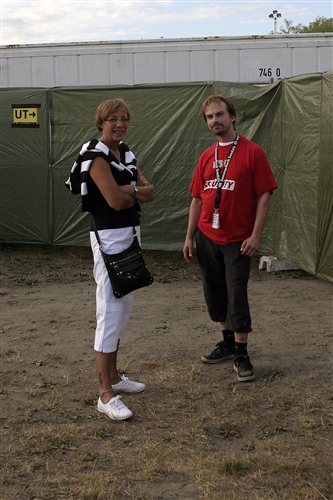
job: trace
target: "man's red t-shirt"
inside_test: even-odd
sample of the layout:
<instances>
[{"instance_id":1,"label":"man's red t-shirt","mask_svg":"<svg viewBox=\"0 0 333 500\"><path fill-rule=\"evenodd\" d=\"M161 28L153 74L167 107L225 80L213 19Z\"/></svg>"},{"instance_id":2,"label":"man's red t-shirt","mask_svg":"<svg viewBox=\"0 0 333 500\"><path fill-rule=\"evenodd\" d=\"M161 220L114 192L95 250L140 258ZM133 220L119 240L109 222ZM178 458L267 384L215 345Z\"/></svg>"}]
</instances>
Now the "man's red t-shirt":
<instances>
[{"instance_id":1,"label":"man's red t-shirt","mask_svg":"<svg viewBox=\"0 0 333 500\"><path fill-rule=\"evenodd\" d=\"M258 196L268 191L272 191L278 187L265 153L261 147L241 135L239 141L228 167L222 188L220 207L219 211L220 229L212 229L212 219L217 188L216 171L214 167L214 155L216 143L209 148L200 156L191 185L190 191L193 198L198 198L202 200L202 208L198 223L199 229L209 238L217 244L222 245L242 241L251 236L255 220ZM221 166L220 171L222 176L224 163L233 144L218 146L218 158Z\"/></svg>"}]
</instances>

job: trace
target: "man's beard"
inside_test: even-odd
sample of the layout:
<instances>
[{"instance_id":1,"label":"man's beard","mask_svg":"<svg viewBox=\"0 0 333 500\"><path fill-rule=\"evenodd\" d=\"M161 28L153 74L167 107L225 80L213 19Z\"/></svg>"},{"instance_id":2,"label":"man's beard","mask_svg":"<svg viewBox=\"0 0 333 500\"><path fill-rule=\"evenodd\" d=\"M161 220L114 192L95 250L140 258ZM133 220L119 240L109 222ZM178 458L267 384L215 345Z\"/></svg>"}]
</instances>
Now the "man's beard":
<instances>
[{"instance_id":1,"label":"man's beard","mask_svg":"<svg viewBox=\"0 0 333 500\"><path fill-rule=\"evenodd\" d=\"M211 132L215 135L221 135L221 133L223 133L227 131L227 129L224 125L220 124L211 129Z\"/></svg>"}]
</instances>

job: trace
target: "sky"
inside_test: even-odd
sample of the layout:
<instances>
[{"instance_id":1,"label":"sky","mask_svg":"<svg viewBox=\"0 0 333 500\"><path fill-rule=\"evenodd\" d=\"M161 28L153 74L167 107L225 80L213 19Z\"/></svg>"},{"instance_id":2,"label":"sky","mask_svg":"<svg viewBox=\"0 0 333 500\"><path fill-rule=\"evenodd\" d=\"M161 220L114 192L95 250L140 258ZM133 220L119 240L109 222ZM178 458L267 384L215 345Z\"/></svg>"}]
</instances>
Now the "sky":
<instances>
[{"instance_id":1,"label":"sky","mask_svg":"<svg viewBox=\"0 0 333 500\"><path fill-rule=\"evenodd\" d=\"M300 24L307 25L319 16L332 17L332 0L292 0L288 1L250 0L136 0L129 1L124 0L0 0L1 31L0 45L81 42L135 40L145 39L209 37L267 35L274 30L274 21L268 17L275 9L282 15L277 21L277 32L284 24L284 19L292 20L294 25Z\"/></svg>"}]
</instances>

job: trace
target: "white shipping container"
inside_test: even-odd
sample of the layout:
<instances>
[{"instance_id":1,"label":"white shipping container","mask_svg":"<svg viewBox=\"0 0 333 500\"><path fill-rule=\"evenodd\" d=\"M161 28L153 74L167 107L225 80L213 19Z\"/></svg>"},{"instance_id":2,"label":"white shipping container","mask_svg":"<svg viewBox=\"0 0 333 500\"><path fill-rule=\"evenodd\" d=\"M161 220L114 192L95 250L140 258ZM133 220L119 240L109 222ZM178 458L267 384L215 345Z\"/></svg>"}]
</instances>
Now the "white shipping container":
<instances>
[{"instance_id":1,"label":"white shipping container","mask_svg":"<svg viewBox=\"0 0 333 500\"><path fill-rule=\"evenodd\" d=\"M279 79L312 72L323 72L333 69L332 33L318 34L275 35L244 37L219 37L125 41L1 46L0 57L0 87L45 87L70 86L127 85L146 83L205 81L221 81L242 82L263 85Z\"/></svg>"}]
</instances>

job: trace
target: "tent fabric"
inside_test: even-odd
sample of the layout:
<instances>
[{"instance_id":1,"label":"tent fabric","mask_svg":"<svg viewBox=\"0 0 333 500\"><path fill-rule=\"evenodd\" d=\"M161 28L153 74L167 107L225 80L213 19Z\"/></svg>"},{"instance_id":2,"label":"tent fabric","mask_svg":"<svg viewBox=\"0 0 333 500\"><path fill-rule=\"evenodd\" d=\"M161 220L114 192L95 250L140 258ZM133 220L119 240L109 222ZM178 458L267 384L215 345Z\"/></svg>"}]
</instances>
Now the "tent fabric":
<instances>
[{"instance_id":1,"label":"tent fabric","mask_svg":"<svg viewBox=\"0 0 333 500\"><path fill-rule=\"evenodd\" d=\"M333 72L329 72L324 74L321 80L322 92L321 108L319 156L319 165L317 195L318 202L317 217L316 259L315 266L315 271L319 277L327 281L333 282L333 224L332 220L333 208L333 169L332 165L333 151Z\"/></svg>"},{"instance_id":2,"label":"tent fabric","mask_svg":"<svg viewBox=\"0 0 333 500\"><path fill-rule=\"evenodd\" d=\"M132 115L126 142L137 158L139 167L155 188L155 201L142 207L142 230L143 248L161 250L181 250L185 238L190 200L189 188L198 157L214 140L201 115L201 105L205 98L214 93L224 93L232 99L237 110L236 131L262 146L267 154L279 186L273 195L270 213L263 236L260 251L260 255L273 255L333 283L332 237L333 233L332 117L333 72L313 73L281 80L262 87L239 83L221 82L200 82L98 87L67 87L47 89L1 89L0 241L10 243L29 243L89 246L89 214L82 213L80 196L74 196L65 188L64 183L84 142L101 136L94 124L95 111L99 103L111 97L122 97L129 105ZM38 128L13 127L13 105L41 104L38 113Z\"/></svg>"}]
</instances>

